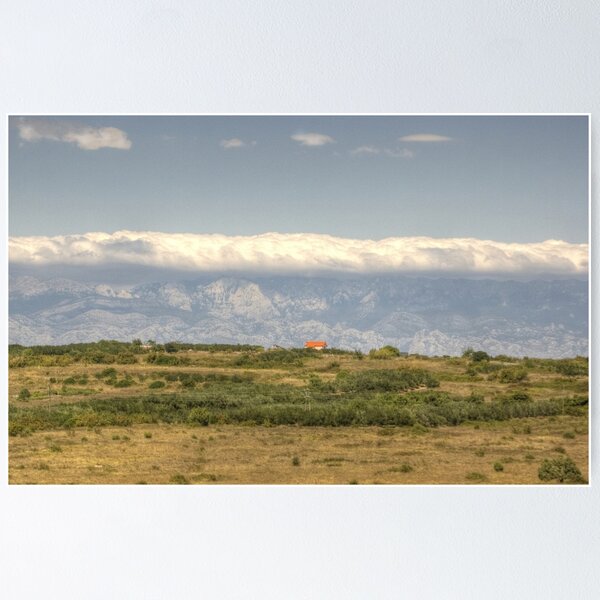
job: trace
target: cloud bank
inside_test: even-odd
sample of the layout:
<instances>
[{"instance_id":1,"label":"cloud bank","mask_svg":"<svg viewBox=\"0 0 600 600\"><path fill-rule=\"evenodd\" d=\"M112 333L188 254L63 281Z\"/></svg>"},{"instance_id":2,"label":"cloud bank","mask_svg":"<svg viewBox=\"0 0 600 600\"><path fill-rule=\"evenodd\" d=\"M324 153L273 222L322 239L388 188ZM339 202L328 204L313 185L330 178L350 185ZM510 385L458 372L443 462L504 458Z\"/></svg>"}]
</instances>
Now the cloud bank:
<instances>
[{"instance_id":1,"label":"cloud bank","mask_svg":"<svg viewBox=\"0 0 600 600\"><path fill-rule=\"evenodd\" d=\"M240 272L312 275L323 273L368 274L384 273L413 274L437 273L446 275L467 276L586 276L588 268L588 245L552 240L536 243L506 243L468 238L397 237L376 241L341 238L319 234L290 234L268 233L251 236L229 236L217 234L201 234L119 231L111 234L98 232L54 237L13 237L9 239L10 264L31 267L71 266L88 268L114 266L145 267L201 272Z\"/></svg>"},{"instance_id":2,"label":"cloud bank","mask_svg":"<svg viewBox=\"0 0 600 600\"><path fill-rule=\"evenodd\" d=\"M102 148L109 148L127 150L131 148L132 144L125 132L115 127L92 127L69 122L63 122L34 118L23 118L17 122L20 138L25 141L32 142L43 140L71 143L84 150L96 150Z\"/></svg>"}]
</instances>

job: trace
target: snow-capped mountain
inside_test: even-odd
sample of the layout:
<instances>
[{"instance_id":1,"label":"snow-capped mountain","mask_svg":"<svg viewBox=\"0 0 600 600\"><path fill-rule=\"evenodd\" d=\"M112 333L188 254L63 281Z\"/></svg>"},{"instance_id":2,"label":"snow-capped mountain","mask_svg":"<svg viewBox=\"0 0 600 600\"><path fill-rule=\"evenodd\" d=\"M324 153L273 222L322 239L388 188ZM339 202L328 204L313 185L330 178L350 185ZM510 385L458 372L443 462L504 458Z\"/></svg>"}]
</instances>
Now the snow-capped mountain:
<instances>
[{"instance_id":1,"label":"snow-capped mountain","mask_svg":"<svg viewBox=\"0 0 600 600\"><path fill-rule=\"evenodd\" d=\"M251 343L264 345L301 346L307 338L326 339L330 346L365 350L391 343L403 351L442 355L458 355L469 346L497 354L563 357L588 354L588 293L586 281L571 279L548 281L513 281L392 276L388 277L322 278L282 277L261 278L203 277L189 281L163 282L116 289L102 282L87 284L65 279L42 280L31 276L19 276L10 280L10 342L24 344L57 344L104 339L153 339L160 342L175 340L193 342Z\"/></svg>"}]
</instances>

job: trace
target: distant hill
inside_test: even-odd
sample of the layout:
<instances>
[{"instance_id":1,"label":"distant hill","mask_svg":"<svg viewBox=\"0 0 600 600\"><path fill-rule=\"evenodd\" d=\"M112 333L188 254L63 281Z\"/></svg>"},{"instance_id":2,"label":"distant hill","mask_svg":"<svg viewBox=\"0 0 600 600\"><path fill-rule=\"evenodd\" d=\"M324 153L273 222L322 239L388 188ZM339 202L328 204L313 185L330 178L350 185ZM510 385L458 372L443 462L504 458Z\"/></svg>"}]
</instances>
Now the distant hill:
<instances>
[{"instance_id":1,"label":"distant hill","mask_svg":"<svg viewBox=\"0 0 600 600\"><path fill-rule=\"evenodd\" d=\"M9 337L11 344L58 344L106 339L129 340L134 338L153 339L159 342L174 340L193 342L244 343L301 347L306 339L325 339L330 347L367 350L389 344L411 353L457 355L469 346L492 353L518 356L563 357L588 354L588 290L586 281L571 279L548 281L511 281L393 276L387 277L324 278L278 277L261 278L203 277L188 281L151 283L118 290L102 283L92 285L62 278L45 280L28 275L10 279Z\"/></svg>"}]
</instances>

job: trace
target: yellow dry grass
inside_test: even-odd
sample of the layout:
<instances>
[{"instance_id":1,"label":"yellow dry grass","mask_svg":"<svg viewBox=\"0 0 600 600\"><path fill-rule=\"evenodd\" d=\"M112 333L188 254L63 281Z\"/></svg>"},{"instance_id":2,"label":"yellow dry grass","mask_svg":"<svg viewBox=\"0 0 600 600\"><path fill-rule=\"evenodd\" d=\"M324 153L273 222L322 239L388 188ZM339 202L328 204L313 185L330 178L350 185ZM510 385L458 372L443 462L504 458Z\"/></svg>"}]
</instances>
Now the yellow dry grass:
<instances>
[{"instance_id":1,"label":"yellow dry grass","mask_svg":"<svg viewBox=\"0 0 600 600\"><path fill-rule=\"evenodd\" d=\"M92 431L84 429L38 432L26 437L11 437L9 444L9 481L13 484L157 484L180 483L205 484L487 484L539 484L538 469L543 459L569 455L587 479L588 467L588 430L586 417L545 417L437 428L424 432L409 428L355 427L328 428L283 426L273 427L231 425L200 427L173 425L142 425L125 428L113 427ZM502 463L503 471L494 470L494 463ZM574 437L562 437L565 432L575 433Z\"/></svg>"}]
</instances>

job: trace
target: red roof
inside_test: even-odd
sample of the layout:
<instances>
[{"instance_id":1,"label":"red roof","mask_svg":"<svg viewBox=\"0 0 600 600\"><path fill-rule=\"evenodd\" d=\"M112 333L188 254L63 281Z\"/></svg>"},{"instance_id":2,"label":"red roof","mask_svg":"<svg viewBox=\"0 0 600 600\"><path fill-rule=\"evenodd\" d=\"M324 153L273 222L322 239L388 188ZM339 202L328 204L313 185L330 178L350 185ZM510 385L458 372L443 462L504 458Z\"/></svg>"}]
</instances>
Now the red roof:
<instances>
[{"instance_id":1,"label":"red roof","mask_svg":"<svg viewBox=\"0 0 600 600\"><path fill-rule=\"evenodd\" d=\"M304 347L308 348L327 347L327 343L324 341L306 341L304 345Z\"/></svg>"}]
</instances>

